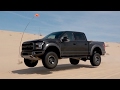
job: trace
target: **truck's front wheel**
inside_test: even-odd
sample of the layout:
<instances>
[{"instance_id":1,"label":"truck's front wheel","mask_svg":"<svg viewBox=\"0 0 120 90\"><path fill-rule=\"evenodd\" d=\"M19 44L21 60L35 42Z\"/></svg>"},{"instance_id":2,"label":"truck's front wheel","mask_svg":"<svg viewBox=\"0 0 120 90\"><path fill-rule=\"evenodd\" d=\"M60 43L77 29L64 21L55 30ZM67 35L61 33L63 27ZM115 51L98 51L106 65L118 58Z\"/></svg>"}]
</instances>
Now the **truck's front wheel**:
<instances>
[{"instance_id":1,"label":"truck's front wheel","mask_svg":"<svg viewBox=\"0 0 120 90\"><path fill-rule=\"evenodd\" d=\"M45 68L52 69L56 67L58 63L58 57L56 53L54 52L49 52L45 54L42 60L42 62Z\"/></svg>"},{"instance_id":2,"label":"truck's front wheel","mask_svg":"<svg viewBox=\"0 0 120 90\"><path fill-rule=\"evenodd\" d=\"M24 57L24 62L26 66L31 67L33 67L37 65L38 61L39 60L33 60L25 59Z\"/></svg>"},{"instance_id":3,"label":"truck's front wheel","mask_svg":"<svg viewBox=\"0 0 120 90\"><path fill-rule=\"evenodd\" d=\"M90 61L91 65L94 66L99 66L101 62L101 57L99 53L95 53L91 56Z\"/></svg>"},{"instance_id":4,"label":"truck's front wheel","mask_svg":"<svg viewBox=\"0 0 120 90\"><path fill-rule=\"evenodd\" d=\"M78 64L80 60L75 59L71 58L69 58L70 63L74 65L77 65Z\"/></svg>"}]
</instances>

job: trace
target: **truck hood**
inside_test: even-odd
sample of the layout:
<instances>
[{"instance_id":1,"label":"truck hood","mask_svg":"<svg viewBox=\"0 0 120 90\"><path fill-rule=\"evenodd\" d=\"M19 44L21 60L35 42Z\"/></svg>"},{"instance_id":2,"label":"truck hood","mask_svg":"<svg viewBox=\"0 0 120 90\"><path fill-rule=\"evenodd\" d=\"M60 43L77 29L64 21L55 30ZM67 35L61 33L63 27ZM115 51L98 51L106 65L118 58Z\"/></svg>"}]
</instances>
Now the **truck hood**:
<instances>
[{"instance_id":1,"label":"truck hood","mask_svg":"<svg viewBox=\"0 0 120 90\"><path fill-rule=\"evenodd\" d=\"M26 41L23 43L32 42L39 42L44 40L42 39L35 39L33 40Z\"/></svg>"}]
</instances>

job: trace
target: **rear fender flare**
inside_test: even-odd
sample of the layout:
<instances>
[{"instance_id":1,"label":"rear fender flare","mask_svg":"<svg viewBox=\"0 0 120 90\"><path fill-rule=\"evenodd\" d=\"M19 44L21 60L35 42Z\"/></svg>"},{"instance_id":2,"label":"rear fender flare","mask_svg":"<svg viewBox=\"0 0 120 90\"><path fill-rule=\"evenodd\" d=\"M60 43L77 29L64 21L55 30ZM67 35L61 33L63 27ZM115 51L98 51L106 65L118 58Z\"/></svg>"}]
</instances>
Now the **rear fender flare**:
<instances>
[{"instance_id":1,"label":"rear fender flare","mask_svg":"<svg viewBox=\"0 0 120 90\"><path fill-rule=\"evenodd\" d=\"M92 46L92 47L90 51L90 57L92 55L95 48L100 48L102 50L101 46L97 45L96 45Z\"/></svg>"}]
</instances>

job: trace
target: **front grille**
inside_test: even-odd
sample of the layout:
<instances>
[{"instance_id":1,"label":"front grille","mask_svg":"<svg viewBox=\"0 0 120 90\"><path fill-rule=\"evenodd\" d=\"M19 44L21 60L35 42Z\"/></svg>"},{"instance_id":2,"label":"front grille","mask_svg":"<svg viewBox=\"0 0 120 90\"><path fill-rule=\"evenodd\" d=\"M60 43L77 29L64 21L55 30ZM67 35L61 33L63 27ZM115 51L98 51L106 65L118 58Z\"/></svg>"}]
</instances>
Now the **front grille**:
<instances>
[{"instance_id":1,"label":"front grille","mask_svg":"<svg viewBox=\"0 0 120 90\"><path fill-rule=\"evenodd\" d=\"M26 42L28 43L23 43L22 46L22 50L33 50L34 48L34 44L31 42Z\"/></svg>"}]
</instances>

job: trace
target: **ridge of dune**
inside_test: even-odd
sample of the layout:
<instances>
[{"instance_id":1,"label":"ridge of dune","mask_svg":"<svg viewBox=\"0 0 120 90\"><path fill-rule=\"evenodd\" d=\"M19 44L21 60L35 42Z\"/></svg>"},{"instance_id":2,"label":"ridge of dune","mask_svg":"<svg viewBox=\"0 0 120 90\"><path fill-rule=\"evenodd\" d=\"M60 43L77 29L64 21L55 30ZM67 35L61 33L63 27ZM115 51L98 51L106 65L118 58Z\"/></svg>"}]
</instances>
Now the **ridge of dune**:
<instances>
[{"instance_id":1,"label":"ridge of dune","mask_svg":"<svg viewBox=\"0 0 120 90\"><path fill-rule=\"evenodd\" d=\"M59 60L58 66L54 69L53 70L49 70L45 69L40 60L37 66L33 68L30 68L24 65L24 63L20 64L16 64L18 63L18 57L19 53L18 51L22 34L22 32L17 32L4 30L0 30L0 42L1 40L0 49L0 78L3 79L20 79L18 78L25 79L35 79L33 78L40 79L61 79L82 79L106 79L110 78L115 79L119 79L120 77L120 72L119 74L120 66L120 47L120 43L109 42L105 42L106 48L105 46L106 52L105 56L102 56L102 60L101 65L97 67L93 67L91 66L89 61L83 62L85 61L80 61L79 65L75 66L74 66L70 64L68 59L65 59ZM24 35L22 41L31 40L40 38L44 37L42 36L37 35L28 33L24 33ZM20 58L21 61L23 61L23 58Z\"/></svg>"}]
</instances>

